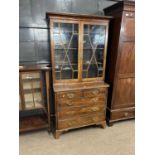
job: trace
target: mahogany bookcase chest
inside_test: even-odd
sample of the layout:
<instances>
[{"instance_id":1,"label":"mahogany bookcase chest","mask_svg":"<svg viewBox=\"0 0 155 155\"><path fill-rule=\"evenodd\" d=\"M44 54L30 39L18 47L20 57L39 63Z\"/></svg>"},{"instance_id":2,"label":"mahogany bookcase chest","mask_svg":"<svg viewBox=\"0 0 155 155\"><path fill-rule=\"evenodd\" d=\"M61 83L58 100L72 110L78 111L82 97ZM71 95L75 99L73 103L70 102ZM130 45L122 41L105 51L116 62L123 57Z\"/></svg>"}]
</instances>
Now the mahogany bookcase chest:
<instances>
[{"instance_id":1,"label":"mahogany bookcase chest","mask_svg":"<svg viewBox=\"0 0 155 155\"><path fill-rule=\"evenodd\" d=\"M49 21L50 31L51 56L52 64L53 89L55 98L55 138L59 138L60 134L65 131L72 129L91 125L96 124L102 125L103 129L107 123L105 119L106 115L107 93L108 93L107 88L110 86L104 82L106 62L108 35L109 19L112 17L94 16L81 15L71 14L67 14L47 13Z\"/></svg>"}]
</instances>

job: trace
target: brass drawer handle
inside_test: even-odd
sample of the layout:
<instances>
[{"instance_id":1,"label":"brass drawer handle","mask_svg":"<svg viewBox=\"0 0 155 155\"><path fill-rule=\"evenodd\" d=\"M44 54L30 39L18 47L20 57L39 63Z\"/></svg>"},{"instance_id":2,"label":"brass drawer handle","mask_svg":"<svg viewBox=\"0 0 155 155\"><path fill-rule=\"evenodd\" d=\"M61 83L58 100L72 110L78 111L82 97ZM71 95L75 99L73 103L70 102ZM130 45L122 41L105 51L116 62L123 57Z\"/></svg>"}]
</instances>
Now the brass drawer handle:
<instances>
[{"instance_id":1,"label":"brass drawer handle","mask_svg":"<svg viewBox=\"0 0 155 155\"><path fill-rule=\"evenodd\" d=\"M67 93L68 98L73 98L74 96L74 94L72 93L68 94Z\"/></svg>"},{"instance_id":2,"label":"brass drawer handle","mask_svg":"<svg viewBox=\"0 0 155 155\"><path fill-rule=\"evenodd\" d=\"M76 121L72 121L67 123L69 124L67 125L71 126L76 125Z\"/></svg>"},{"instance_id":3,"label":"brass drawer handle","mask_svg":"<svg viewBox=\"0 0 155 155\"><path fill-rule=\"evenodd\" d=\"M92 117L92 121L97 121L98 120L95 116L93 119Z\"/></svg>"},{"instance_id":4,"label":"brass drawer handle","mask_svg":"<svg viewBox=\"0 0 155 155\"><path fill-rule=\"evenodd\" d=\"M126 13L125 16L127 17L131 17L135 14L131 13Z\"/></svg>"},{"instance_id":5,"label":"brass drawer handle","mask_svg":"<svg viewBox=\"0 0 155 155\"><path fill-rule=\"evenodd\" d=\"M125 111L124 116L128 116L128 114L130 113L126 112Z\"/></svg>"},{"instance_id":6,"label":"brass drawer handle","mask_svg":"<svg viewBox=\"0 0 155 155\"><path fill-rule=\"evenodd\" d=\"M128 18L129 14L128 13L125 14Z\"/></svg>"},{"instance_id":7,"label":"brass drawer handle","mask_svg":"<svg viewBox=\"0 0 155 155\"><path fill-rule=\"evenodd\" d=\"M73 105L73 103L69 102L65 104L69 106Z\"/></svg>"},{"instance_id":8,"label":"brass drawer handle","mask_svg":"<svg viewBox=\"0 0 155 155\"><path fill-rule=\"evenodd\" d=\"M99 109L99 107L93 107L92 110L94 112L98 111Z\"/></svg>"},{"instance_id":9,"label":"brass drawer handle","mask_svg":"<svg viewBox=\"0 0 155 155\"><path fill-rule=\"evenodd\" d=\"M69 111L65 113L67 114L71 115L69 114L74 114L76 112L72 111Z\"/></svg>"},{"instance_id":10,"label":"brass drawer handle","mask_svg":"<svg viewBox=\"0 0 155 155\"><path fill-rule=\"evenodd\" d=\"M92 93L95 95L97 95L99 92L99 90L94 90Z\"/></svg>"},{"instance_id":11,"label":"brass drawer handle","mask_svg":"<svg viewBox=\"0 0 155 155\"><path fill-rule=\"evenodd\" d=\"M96 103L98 100L98 98L94 98L93 97L92 102Z\"/></svg>"}]
</instances>

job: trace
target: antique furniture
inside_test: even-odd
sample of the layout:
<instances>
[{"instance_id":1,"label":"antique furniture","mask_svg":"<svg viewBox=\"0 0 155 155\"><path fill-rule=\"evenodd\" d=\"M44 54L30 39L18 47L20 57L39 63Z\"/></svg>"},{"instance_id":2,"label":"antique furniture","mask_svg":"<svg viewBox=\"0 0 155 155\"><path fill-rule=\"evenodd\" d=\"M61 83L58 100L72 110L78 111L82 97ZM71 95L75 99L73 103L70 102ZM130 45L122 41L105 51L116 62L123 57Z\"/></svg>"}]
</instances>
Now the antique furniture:
<instances>
[{"instance_id":1,"label":"antique furniture","mask_svg":"<svg viewBox=\"0 0 155 155\"><path fill-rule=\"evenodd\" d=\"M102 125L103 129L106 125L105 116L106 112L107 92L107 88L110 86L104 82L106 61L107 46L108 34L108 30L109 20L111 17L92 16L71 14L67 14L47 13L48 18L50 27L51 47L52 72L53 78L53 88L55 99L55 128L55 138L59 138L60 134L64 131L85 126L96 124Z\"/></svg>"},{"instance_id":2,"label":"antique furniture","mask_svg":"<svg viewBox=\"0 0 155 155\"><path fill-rule=\"evenodd\" d=\"M109 124L110 125L111 125L115 122L120 120L124 120L132 118L134 118L135 108L135 31L135 2L134 2L123 1L116 4L105 9L104 10L106 15L114 16L114 17L110 24L110 28L108 47L107 63L106 74L106 80L104 80L110 84L110 86L108 99L107 106L107 120Z\"/></svg>"},{"instance_id":3,"label":"antique furniture","mask_svg":"<svg viewBox=\"0 0 155 155\"><path fill-rule=\"evenodd\" d=\"M28 65L26 66L20 66L19 69L19 90L20 88L19 95L19 129L20 133L23 132L46 128L50 131L51 127L50 116L50 110L51 112L50 105L50 72L51 68L46 65Z\"/></svg>"}]
</instances>

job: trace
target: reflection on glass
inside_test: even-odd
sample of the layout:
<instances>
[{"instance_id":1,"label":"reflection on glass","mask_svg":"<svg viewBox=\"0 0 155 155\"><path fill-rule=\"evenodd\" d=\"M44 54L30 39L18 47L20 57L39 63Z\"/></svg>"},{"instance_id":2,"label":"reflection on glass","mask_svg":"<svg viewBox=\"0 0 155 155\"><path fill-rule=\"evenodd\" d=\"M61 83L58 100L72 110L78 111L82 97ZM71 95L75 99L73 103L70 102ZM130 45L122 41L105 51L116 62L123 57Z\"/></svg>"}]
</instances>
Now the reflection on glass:
<instances>
[{"instance_id":1,"label":"reflection on glass","mask_svg":"<svg viewBox=\"0 0 155 155\"><path fill-rule=\"evenodd\" d=\"M41 82L40 84L41 77L39 72L34 72L36 73L31 72L33 73L23 73L22 76L23 89L25 105L25 109L31 109L40 108L44 108L42 97L41 88Z\"/></svg>"},{"instance_id":2,"label":"reflection on glass","mask_svg":"<svg viewBox=\"0 0 155 155\"><path fill-rule=\"evenodd\" d=\"M57 80L64 79L76 79L78 76L77 65L78 67L78 24L62 23L54 23L54 28L53 32L54 40L54 47L55 51L54 55L55 67L55 72L56 78Z\"/></svg>"},{"instance_id":3,"label":"reflection on glass","mask_svg":"<svg viewBox=\"0 0 155 155\"><path fill-rule=\"evenodd\" d=\"M102 77L103 75L103 64L104 54L103 56L105 41L105 26L101 25L86 25L85 23L84 27L84 31L83 40L84 38L83 47L83 70L82 77L85 78Z\"/></svg>"}]
</instances>

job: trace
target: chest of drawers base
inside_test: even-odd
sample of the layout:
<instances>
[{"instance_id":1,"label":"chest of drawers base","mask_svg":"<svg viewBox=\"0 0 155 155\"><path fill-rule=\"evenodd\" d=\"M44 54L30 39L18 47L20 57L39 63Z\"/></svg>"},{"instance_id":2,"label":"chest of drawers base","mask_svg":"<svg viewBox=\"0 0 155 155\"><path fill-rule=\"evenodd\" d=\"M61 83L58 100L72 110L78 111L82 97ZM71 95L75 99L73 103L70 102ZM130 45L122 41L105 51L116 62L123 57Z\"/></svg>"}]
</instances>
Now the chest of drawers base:
<instances>
[{"instance_id":1,"label":"chest of drawers base","mask_svg":"<svg viewBox=\"0 0 155 155\"><path fill-rule=\"evenodd\" d=\"M118 121L128 120L131 119L135 118L135 107L129 107L127 108L116 109L110 110L112 109L107 108L107 115L106 119L108 120L107 122L109 126L113 126L114 123Z\"/></svg>"},{"instance_id":2,"label":"chest of drawers base","mask_svg":"<svg viewBox=\"0 0 155 155\"><path fill-rule=\"evenodd\" d=\"M74 129L92 125L101 125L102 128L105 128L106 124L106 117L105 119L106 114L107 94L107 89L108 85L104 84L102 85L98 85L97 87L93 88L86 87L84 88L80 88L78 87L71 90L65 88L58 91L58 89L55 89L55 104L56 124L56 128L55 133L54 135L56 139L58 139L62 133L71 129Z\"/></svg>"}]
</instances>

